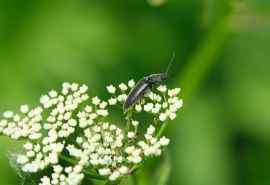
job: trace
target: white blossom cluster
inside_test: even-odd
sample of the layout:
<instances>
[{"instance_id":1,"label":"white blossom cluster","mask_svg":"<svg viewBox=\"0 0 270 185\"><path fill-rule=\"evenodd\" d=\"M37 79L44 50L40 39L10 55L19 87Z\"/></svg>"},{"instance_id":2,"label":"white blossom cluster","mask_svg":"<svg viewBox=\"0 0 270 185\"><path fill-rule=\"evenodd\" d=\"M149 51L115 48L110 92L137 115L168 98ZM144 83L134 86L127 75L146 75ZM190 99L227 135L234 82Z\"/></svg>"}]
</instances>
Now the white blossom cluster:
<instances>
[{"instance_id":1,"label":"white blossom cluster","mask_svg":"<svg viewBox=\"0 0 270 185\"><path fill-rule=\"evenodd\" d=\"M122 83L117 87L111 85L107 86L107 90L111 97L103 100L97 96L90 98L87 94L88 87L84 85L81 86L75 83L63 83L61 92L57 92L53 90L40 98L40 106L30 109L28 105L24 105L20 107L20 114L16 114L10 111L5 112L3 115L4 119L0 121L0 134L6 135L13 139L25 139L24 149L24 153L17 155L17 162L25 173L35 173L47 169L52 169L51 175L42 177L39 183L41 185L79 185L85 176L90 173L89 169L93 169L97 176L113 181L132 173L136 166L143 162L148 156L161 156L163 147L169 144L170 140L164 136L162 137L159 132L165 121L175 119L177 111L182 107L183 103L179 98L180 88L168 90L166 86L161 85L140 99L129 111L124 117L126 121L123 123L114 123L110 117L112 110L122 106L130 91L135 85L135 81L131 80L126 84ZM139 137L139 125L143 123L135 118L138 113L151 115L149 126L143 135L143 137ZM62 165L61 161L69 163L68 165Z\"/></svg>"}]
</instances>

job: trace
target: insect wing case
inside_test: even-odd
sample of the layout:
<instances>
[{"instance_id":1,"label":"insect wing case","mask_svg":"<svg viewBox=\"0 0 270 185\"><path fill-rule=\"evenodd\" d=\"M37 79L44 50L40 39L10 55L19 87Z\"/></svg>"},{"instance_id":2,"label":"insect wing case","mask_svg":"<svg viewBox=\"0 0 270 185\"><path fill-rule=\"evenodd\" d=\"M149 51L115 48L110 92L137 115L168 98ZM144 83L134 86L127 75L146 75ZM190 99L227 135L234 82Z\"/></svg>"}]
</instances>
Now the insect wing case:
<instances>
[{"instance_id":1,"label":"insect wing case","mask_svg":"<svg viewBox=\"0 0 270 185\"><path fill-rule=\"evenodd\" d=\"M149 90L150 90L151 86L152 85L144 80L146 79L143 79L139 81L133 89L132 89L127 98L124 105L124 111L125 113L127 109L134 104Z\"/></svg>"}]
</instances>

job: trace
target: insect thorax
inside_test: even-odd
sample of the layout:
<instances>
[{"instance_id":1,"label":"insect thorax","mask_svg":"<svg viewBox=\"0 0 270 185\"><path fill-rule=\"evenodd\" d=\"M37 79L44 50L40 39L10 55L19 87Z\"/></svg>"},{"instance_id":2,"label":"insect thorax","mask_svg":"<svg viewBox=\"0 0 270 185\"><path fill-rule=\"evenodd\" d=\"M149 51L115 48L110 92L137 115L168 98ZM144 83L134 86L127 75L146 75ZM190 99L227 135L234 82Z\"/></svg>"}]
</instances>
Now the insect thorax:
<instances>
[{"instance_id":1,"label":"insect thorax","mask_svg":"<svg viewBox=\"0 0 270 185\"><path fill-rule=\"evenodd\" d=\"M153 84L157 83L162 82L167 79L167 75L165 73L161 73L159 74L153 74L145 77L144 80L149 83Z\"/></svg>"}]
</instances>

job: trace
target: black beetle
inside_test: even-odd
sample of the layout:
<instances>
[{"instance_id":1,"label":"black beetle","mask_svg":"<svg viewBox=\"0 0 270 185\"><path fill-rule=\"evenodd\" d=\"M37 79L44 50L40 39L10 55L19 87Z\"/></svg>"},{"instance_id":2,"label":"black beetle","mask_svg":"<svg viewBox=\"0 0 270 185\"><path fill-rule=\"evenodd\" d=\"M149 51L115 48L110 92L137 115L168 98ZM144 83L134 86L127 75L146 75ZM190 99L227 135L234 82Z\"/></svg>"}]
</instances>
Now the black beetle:
<instances>
[{"instance_id":1,"label":"black beetle","mask_svg":"<svg viewBox=\"0 0 270 185\"><path fill-rule=\"evenodd\" d=\"M130 92L127 97L124 103L123 108L124 112L125 112L139 100L143 97L143 95L152 89L154 85L158 84L164 81L168 78L168 72L175 57L175 56L174 52L173 55L165 73L153 74L147 76L140 80Z\"/></svg>"}]
</instances>

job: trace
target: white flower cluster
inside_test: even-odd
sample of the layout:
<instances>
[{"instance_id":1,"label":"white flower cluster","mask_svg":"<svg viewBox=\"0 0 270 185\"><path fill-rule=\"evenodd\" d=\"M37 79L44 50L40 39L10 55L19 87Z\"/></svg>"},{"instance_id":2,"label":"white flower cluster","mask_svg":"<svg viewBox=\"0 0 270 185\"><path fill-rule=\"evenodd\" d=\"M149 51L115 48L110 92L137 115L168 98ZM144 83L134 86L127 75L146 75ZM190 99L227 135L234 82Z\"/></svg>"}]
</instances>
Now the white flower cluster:
<instances>
[{"instance_id":1,"label":"white flower cluster","mask_svg":"<svg viewBox=\"0 0 270 185\"><path fill-rule=\"evenodd\" d=\"M158 132L168 119L173 120L176 116L176 112L182 107L183 103L178 97L180 88L168 90L166 86L159 86L155 91L147 94L132 108L134 114L129 114L125 115L126 123L113 123L109 116L112 111L124 103L129 91L134 87L135 82L131 79L127 84L121 83L118 88L112 85L107 86L107 90L111 96L107 99L103 100L96 96L89 99L87 94L88 87L85 85L80 86L75 83L64 83L61 92L51 91L46 95L41 96L40 101L41 105L30 110L27 105L21 106L19 115L7 110L3 115L4 119L0 121L0 134L8 136L14 139L27 139L24 145L25 153L17 155L17 162L21 167L24 172L33 173L43 170L48 167L52 167L54 172L49 176L45 176L40 179L40 185L79 185L85 176L87 176L89 169L93 169L96 175L109 180L114 181L132 172L136 167L139 164L149 156L159 156L162 152L162 148L168 145L170 141L165 137L160 137ZM141 123L136 117L137 112L150 114L152 118L143 138L139 137L138 128ZM69 163L69 166L65 165L61 167L62 161ZM120 127L121 124L127 128L125 130Z\"/></svg>"},{"instance_id":2,"label":"white flower cluster","mask_svg":"<svg viewBox=\"0 0 270 185\"><path fill-rule=\"evenodd\" d=\"M57 185L63 185L76 184L80 184L84 177L84 175L82 172L82 166L78 165L77 165L73 167L69 166L67 167L63 167L60 165L56 165L54 166L53 167L53 171L51 179L47 176L42 177L40 181L40 185L52 185L50 184Z\"/></svg>"}]
</instances>

